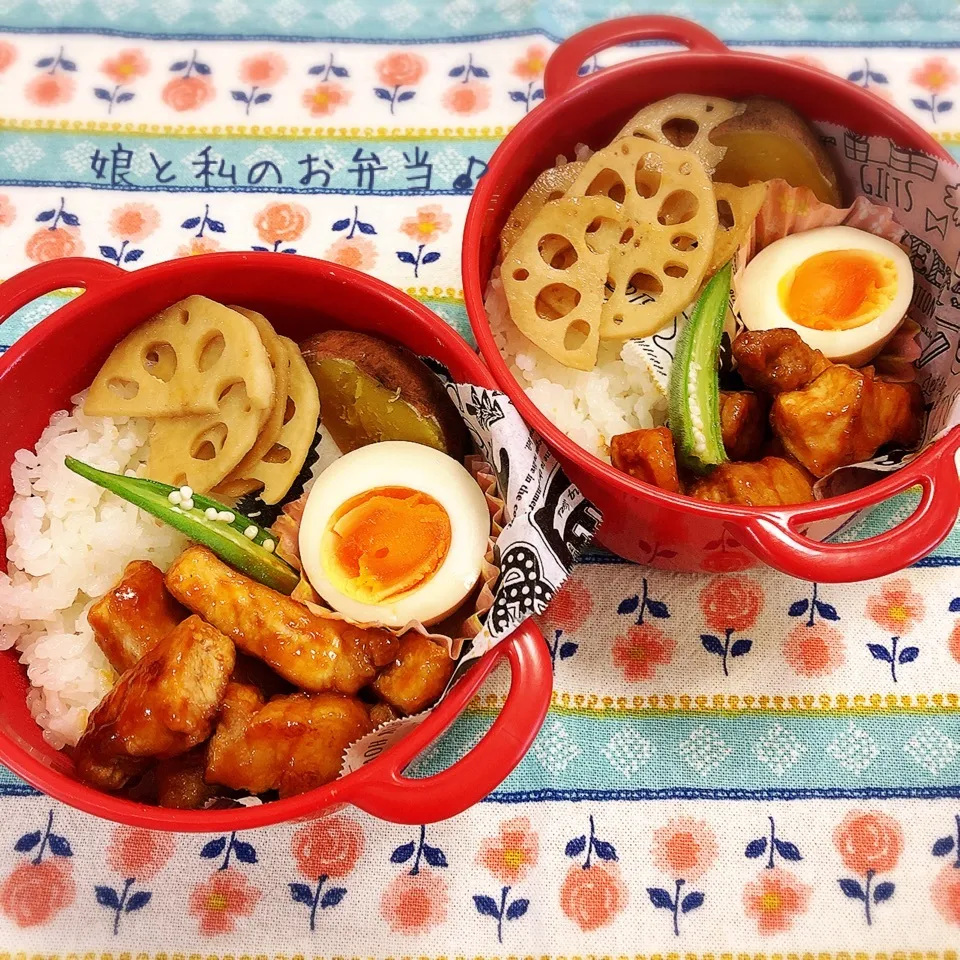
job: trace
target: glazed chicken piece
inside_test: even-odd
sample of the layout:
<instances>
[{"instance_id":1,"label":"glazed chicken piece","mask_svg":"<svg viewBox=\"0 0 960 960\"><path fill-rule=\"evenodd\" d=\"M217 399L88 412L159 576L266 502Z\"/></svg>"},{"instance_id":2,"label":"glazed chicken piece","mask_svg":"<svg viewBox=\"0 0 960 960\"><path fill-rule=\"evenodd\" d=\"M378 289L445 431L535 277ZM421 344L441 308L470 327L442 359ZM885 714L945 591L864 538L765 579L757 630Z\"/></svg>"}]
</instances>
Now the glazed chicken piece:
<instances>
[{"instance_id":1,"label":"glazed chicken piece","mask_svg":"<svg viewBox=\"0 0 960 960\"><path fill-rule=\"evenodd\" d=\"M381 671L373 685L374 692L385 701L403 714L415 714L436 701L442 693L453 672L455 665L449 654L445 645L439 644L416 632L411 631L401 636L400 651L396 661Z\"/></svg>"},{"instance_id":2,"label":"glazed chicken piece","mask_svg":"<svg viewBox=\"0 0 960 960\"><path fill-rule=\"evenodd\" d=\"M766 405L763 399L755 393L744 391L720 391L720 415L723 444L728 457L735 461L753 460L758 457L767 435L767 424Z\"/></svg>"},{"instance_id":3,"label":"glazed chicken piece","mask_svg":"<svg viewBox=\"0 0 960 960\"><path fill-rule=\"evenodd\" d=\"M93 629L97 643L115 670L122 673L134 666L139 659L190 614L169 593L165 587L163 573L153 564L147 561L133 561L127 565L123 577L116 586L96 602L88 611L88 621Z\"/></svg>"},{"instance_id":4,"label":"glazed chicken piece","mask_svg":"<svg viewBox=\"0 0 960 960\"><path fill-rule=\"evenodd\" d=\"M802 468L782 458L768 456L757 462L729 462L716 467L707 477L700 478L689 491L689 495L698 499L721 503L751 506L775 506L809 502L813 500L812 482L809 476Z\"/></svg>"},{"instance_id":5,"label":"glazed chicken piece","mask_svg":"<svg viewBox=\"0 0 960 960\"><path fill-rule=\"evenodd\" d=\"M649 429L641 429L614 436L611 441L611 462L614 467L639 480L675 493L681 492L671 431L666 426Z\"/></svg>"},{"instance_id":6,"label":"glazed chicken piece","mask_svg":"<svg viewBox=\"0 0 960 960\"><path fill-rule=\"evenodd\" d=\"M209 744L206 781L255 794L277 789L284 798L327 784L338 777L345 747L373 729L368 707L355 698L334 693L294 694L277 697L264 705L255 690L234 684L226 704L221 722Z\"/></svg>"},{"instance_id":7,"label":"glazed chicken piece","mask_svg":"<svg viewBox=\"0 0 960 960\"><path fill-rule=\"evenodd\" d=\"M832 365L804 389L783 393L775 399L771 413L772 426L787 451L816 477L822 477L839 467L867 460L882 446L889 443L911 448L920 441L923 421L923 400L918 386L876 380L868 373L843 365Z\"/></svg>"},{"instance_id":8,"label":"glazed chicken piece","mask_svg":"<svg viewBox=\"0 0 960 960\"><path fill-rule=\"evenodd\" d=\"M199 809L217 794L216 788L206 783L204 778L207 750L206 745L201 745L180 756L161 761L154 770L158 804L164 807L180 809Z\"/></svg>"},{"instance_id":9,"label":"glazed chicken piece","mask_svg":"<svg viewBox=\"0 0 960 960\"><path fill-rule=\"evenodd\" d=\"M364 629L345 622L316 616L304 605L233 570L204 547L194 546L186 550L170 567L166 576L167 587L178 600L231 638L240 650L265 661L276 673L296 686L311 692L335 691L352 695L374 679L379 669L395 659L399 649L399 640L389 631L376 628Z\"/></svg>"},{"instance_id":10,"label":"glazed chicken piece","mask_svg":"<svg viewBox=\"0 0 960 960\"><path fill-rule=\"evenodd\" d=\"M747 387L774 395L787 391L797 390L813 380L833 364L820 352L808 346L794 330L782 328L763 331L744 331L737 336L732 345L733 356L737 363L737 370Z\"/></svg>"},{"instance_id":11,"label":"glazed chicken piece","mask_svg":"<svg viewBox=\"0 0 960 960\"><path fill-rule=\"evenodd\" d=\"M219 631L194 615L183 621L124 674L89 717L86 729L75 749L74 758L79 778L103 790L118 790L155 761L181 755L210 737L235 661L234 644Z\"/></svg>"}]
</instances>

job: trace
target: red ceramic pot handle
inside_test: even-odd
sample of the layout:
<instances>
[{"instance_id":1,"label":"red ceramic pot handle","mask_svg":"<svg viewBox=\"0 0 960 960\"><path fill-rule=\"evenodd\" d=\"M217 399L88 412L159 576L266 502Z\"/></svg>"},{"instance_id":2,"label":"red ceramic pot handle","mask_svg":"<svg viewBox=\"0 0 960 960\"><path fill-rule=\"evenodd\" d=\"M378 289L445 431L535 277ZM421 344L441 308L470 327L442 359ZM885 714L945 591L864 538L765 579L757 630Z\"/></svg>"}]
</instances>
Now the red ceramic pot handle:
<instances>
[{"instance_id":1,"label":"red ceramic pot handle","mask_svg":"<svg viewBox=\"0 0 960 960\"><path fill-rule=\"evenodd\" d=\"M127 275L125 270L111 263L91 258L71 257L44 262L22 272L0 284L0 325L16 311L41 296L63 288L76 287L92 290L105 283Z\"/></svg>"},{"instance_id":2,"label":"red ceramic pot handle","mask_svg":"<svg viewBox=\"0 0 960 960\"><path fill-rule=\"evenodd\" d=\"M545 70L544 81L546 96L550 97L563 94L579 81L578 70L589 58L605 49L625 43L642 40L670 40L684 45L694 52L725 53L729 50L720 39L703 27L682 18L660 15L639 15L612 20L594 25L574 35L559 45L549 60Z\"/></svg>"},{"instance_id":3,"label":"red ceramic pot handle","mask_svg":"<svg viewBox=\"0 0 960 960\"><path fill-rule=\"evenodd\" d=\"M423 824L454 817L480 801L501 783L524 756L539 731L548 710L552 693L552 667L549 652L539 628L529 619L468 671L449 693L442 710L435 711L411 733L383 755L383 763L372 764L365 778L362 770L349 779L354 781L341 798L382 819L396 823ZM402 771L444 731L473 697L499 662L508 660L511 671L511 685L505 704L482 740L457 762L438 774L421 779L405 778Z\"/></svg>"},{"instance_id":4,"label":"red ceramic pot handle","mask_svg":"<svg viewBox=\"0 0 960 960\"><path fill-rule=\"evenodd\" d=\"M926 472L921 478L906 478L892 493L899 493L919 483L922 488L920 503L910 516L892 529L865 540L848 543L825 543L812 540L794 530L792 520L773 516L757 516L738 528L737 533L760 559L783 572L804 580L833 583L865 580L885 576L903 569L925 556L951 532L960 512L960 474L955 460L960 444L960 428L956 428L940 442L940 447L926 464ZM829 518L837 509L827 500L816 509L803 511L803 522Z\"/></svg>"}]
</instances>

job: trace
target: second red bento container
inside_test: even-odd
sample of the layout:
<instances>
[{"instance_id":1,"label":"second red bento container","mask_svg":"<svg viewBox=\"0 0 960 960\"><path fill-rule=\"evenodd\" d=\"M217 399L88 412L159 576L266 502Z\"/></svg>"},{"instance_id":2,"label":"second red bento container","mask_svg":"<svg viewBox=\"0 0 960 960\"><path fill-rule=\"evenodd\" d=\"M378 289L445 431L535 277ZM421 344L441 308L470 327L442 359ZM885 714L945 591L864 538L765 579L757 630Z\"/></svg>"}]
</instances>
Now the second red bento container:
<instances>
[{"instance_id":1,"label":"second red bento container","mask_svg":"<svg viewBox=\"0 0 960 960\"><path fill-rule=\"evenodd\" d=\"M575 145L604 146L641 106L678 93L697 93L733 99L761 95L782 100L812 120L836 122L865 135L878 135L949 161L948 155L928 134L889 103L847 81L814 68L774 57L730 50L714 35L690 21L664 16L634 16L593 26L563 42L551 57L545 72L545 101L520 121L497 149L475 191L466 221L462 262L464 293L470 320L482 354L500 388L510 397L528 423L543 436L576 484L605 515L597 539L615 553L635 561L684 570L732 571L752 566L758 559L795 577L826 582L865 580L895 572L925 556L950 533L960 509L960 482L955 458L960 447L960 428L954 428L904 468L857 492L805 505L777 508L752 508L702 502L641 483L590 454L567 437L533 404L509 371L496 346L484 307L484 292L497 256L500 230L513 207L540 172L553 165L558 154L573 156ZM825 543L821 541L854 514L918 485L921 492L917 510L889 531L858 543ZM577 73L582 64L605 49L632 41L674 41L688 49L615 64L583 78Z\"/></svg>"}]
</instances>

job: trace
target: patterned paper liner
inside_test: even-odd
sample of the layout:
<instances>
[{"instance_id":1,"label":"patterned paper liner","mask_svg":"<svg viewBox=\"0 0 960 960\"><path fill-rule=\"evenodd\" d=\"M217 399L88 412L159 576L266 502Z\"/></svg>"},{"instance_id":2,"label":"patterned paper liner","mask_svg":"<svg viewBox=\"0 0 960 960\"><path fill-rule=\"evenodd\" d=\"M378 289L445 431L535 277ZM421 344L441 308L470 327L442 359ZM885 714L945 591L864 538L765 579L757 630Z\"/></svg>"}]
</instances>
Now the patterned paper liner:
<instances>
[{"instance_id":1,"label":"patterned paper liner","mask_svg":"<svg viewBox=\"0 0 960 960\"><path fill-rule=\"evenodd\" d=\"M479 455L469 455L463 463L484 492L491 521L491 529L478 583L469 596L453 614L429 628L419 621L411 621L399 627L388 627L376 622L356 621L326 606L304 575L296 547L300 521L308 493L287 506L272 528L278 537L278 553L301 572L300 581L290 597L302 603L314 614L324 619L344 621L365 629L380 628L399 636L413 630L435 642L445 644L451 657L458 660L465 644L478 635L483 626L483 619L492 606L500 569L497 563L496 542L503 529L504 502L497 487L497 479L491 468Z\"/></svg>"}]
</instances>

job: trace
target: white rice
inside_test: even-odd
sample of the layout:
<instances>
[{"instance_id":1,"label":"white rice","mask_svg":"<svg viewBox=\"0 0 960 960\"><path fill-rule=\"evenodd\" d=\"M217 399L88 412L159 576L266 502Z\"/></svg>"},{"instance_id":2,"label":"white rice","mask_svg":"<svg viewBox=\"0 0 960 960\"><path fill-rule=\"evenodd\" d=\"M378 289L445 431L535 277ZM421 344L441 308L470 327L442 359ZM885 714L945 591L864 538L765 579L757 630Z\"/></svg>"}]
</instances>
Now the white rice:
<instances>
[{"instance_id":1,"label":"white rice","mask_svg":"<svg viewBox=\"0 0 960 960\"><path fill-rule=\"evenodd\" d=\"M648 363L636 342L601 342L597 364L592 371L579 371L563 366L525 337L513 323L497 267L486 289L485 305L496 343L510 370L531 400L552 423L583 448L609 463L609 444L612 436L638 429L659 426L667 421L667 401L665 392L651 374Z\"/></svg>"},{"instance_id":2,"label":"white rice","mask_svg":"<svg viewBox=\"0 0 960 960\"><path fill-rule=\"evenodd\" d=\"M85 616L90 604L118 582L128 561L146 558L164 570L186 545L186 538L161 522L68 470L63 462L67 454L109 472L144 474L149 426L143 419L84 417L81 395L72 398L74 409L55 412L34 451L18 450L12 470L15 495L3 522L7 545L7 574L0 573L0 651L16 645L33 688L28 695L28 705L48 741L57 748L76 742L85 727L88 715L112 685L116 676L95 641Z\"/></svg>"}]
</instances>

